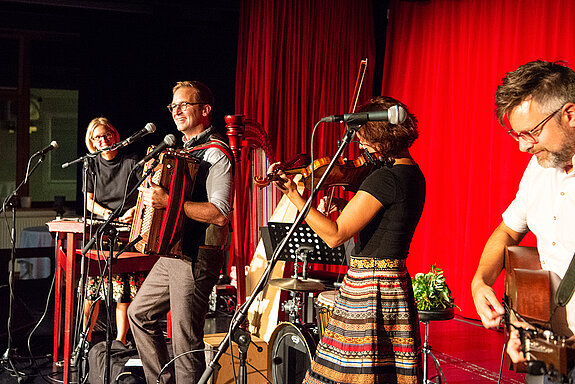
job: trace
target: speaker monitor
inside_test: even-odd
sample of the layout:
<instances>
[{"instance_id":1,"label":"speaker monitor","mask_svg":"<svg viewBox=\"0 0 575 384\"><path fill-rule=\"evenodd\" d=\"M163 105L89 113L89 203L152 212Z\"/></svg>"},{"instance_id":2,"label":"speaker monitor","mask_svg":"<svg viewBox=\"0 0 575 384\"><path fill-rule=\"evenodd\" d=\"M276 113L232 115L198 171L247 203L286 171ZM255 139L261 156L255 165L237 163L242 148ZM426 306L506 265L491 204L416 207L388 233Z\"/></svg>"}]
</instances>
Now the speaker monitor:
<instances>
[{"instance_id":1,"label":"speaker monitor","mask_svg":"<svg viewBox=\"0 0 575 384\"><path fill-rule=\"evenodd\" d=\"M263 348L263 352L258 352L252 344L248 349L247 360L254 368L247 366L247 382L251 384L265 384L269 382L265 379L268 375L267 370L267 356L268 358L267 344L264 340L252 335L252 342ZM228 348L227 354L223 355L218 362L222 367L212 375L211 382L215 384L234 384L234 374L232 370L232 365L230 355L229 357L230 348ZM206 349L206 361L208 364L216 353L212 351L217 349L219 345L226 335L225 333L217 333L203 336ZM237 376L239 365L237 343L232 343L232 347L234 358L234 367ZM261 372L263 376L254 369L256 369Z\"/></svg>"}]
</instances>

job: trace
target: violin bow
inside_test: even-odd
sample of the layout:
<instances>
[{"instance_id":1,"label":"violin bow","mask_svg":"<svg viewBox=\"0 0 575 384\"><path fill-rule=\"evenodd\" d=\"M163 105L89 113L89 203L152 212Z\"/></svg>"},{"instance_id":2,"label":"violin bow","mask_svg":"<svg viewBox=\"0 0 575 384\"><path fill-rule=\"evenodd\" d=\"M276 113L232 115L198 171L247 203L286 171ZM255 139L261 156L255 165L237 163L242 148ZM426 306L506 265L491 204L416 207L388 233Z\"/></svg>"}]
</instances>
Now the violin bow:
<instances>
[{"instance_id":1,"label":"violin bow","mask_svg":"<svg viewBox=\"0 0 575 384\"><path fill-rule=\"evenodd\" d=\"M355 113L359 99L364 80L367 67L368 59L366 58L360 61L359 69L357 75L353 93L350 104L349 113ZM326 208L325 213L324 211L325 216L329 216L329 208L331 205L334 195L335 187L331 187L330 190Z\"/></svg>"},{"instance_id":2,"label":"violin bow","mask_svg":"<svg viewBox=\"0 0 575 384\"><path fill-rule=\"evenodd\" d=\"M360 65L355 84L354 91L350 106L350 113L355 113L355 112L363 84L367 67L368 59L366 58L360 61Z\"/></svg>"}]
</instances>

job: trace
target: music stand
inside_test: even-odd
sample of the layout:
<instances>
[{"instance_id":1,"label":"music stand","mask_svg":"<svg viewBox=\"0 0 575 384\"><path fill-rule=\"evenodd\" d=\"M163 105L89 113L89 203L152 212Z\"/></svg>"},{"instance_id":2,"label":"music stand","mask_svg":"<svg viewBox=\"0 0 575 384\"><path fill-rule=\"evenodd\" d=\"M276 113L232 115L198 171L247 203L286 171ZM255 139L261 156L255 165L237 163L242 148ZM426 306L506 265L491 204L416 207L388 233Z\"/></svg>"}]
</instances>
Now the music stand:
<instances>
[{"instance_id":1,"label":"music stand","mask_svg":"<svg viewBox=\"0 0 575 384\"><path fill-rule=\"evenodd\" d=\"M298 255L302 246L312 247L314 251L307 254L308 262L323 264L345 265L346 261L346 254L344 245L333 248L329 247L307 224L301 224L297 226L295 231L285 247L278 256L278 260L296 262L298 261ZM293 223L268 222L268 227L272 246L274 251L285 237Z\"/></svg>"},{"instance_id":2,"label":"music stand","mask_svg":"<svg viewBox=\"0 0 575 384\"><path fill-rule=\"evenodd\" d=\"M346 256L345 247L342 245L332 248L327 245L307 224L299 224L296 228L286 245L278 255L276 259L294 263L294 277L298 280L298 262L302 261L302 281L307 281L309 263L343 265L346 261ZM288 311L291 322L298 322L299 317L298 314L302 315L302 323L306 323L306 320L313 317L313 307L309 307L308 297L302 292L291 292L292 299L286 303L294 310ZM293 225L292 223L272 222L268 222L268 228L271 242L274 252L280 242L286 237L288 232ZM303 309L301 314L296 308Z\"/></svg>"}]
</instances>

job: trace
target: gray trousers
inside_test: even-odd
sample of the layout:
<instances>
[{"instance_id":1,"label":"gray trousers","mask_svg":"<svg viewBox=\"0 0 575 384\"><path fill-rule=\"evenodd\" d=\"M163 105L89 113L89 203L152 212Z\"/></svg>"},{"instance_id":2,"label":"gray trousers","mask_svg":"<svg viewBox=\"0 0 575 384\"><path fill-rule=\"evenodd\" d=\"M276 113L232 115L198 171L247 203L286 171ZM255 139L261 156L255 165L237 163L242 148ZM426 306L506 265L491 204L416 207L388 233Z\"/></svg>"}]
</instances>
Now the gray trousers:
<instances>
[{"instance_id":1,"label":"gray trousers","mask_svg":"<svg viewBox=\"0 0 575 384\"><path fill-rule=\"evenodd\" d=\"M206 367L203 341L205 317L209 306L209 296L218 278L223 262L223 252L219 250L200 249L197 262L190 262L182 260L162 257L155 264L128 309L128 314L131 328L142 363L148 384L155 384L162 368L170 360L165 338L160 327L160 319L171 309L172 345L174 357L190 351L199 351L184 355L176 360L174 365L165 370L160 379L160 383L194 383L198 381Z\"/></svg>"}]
</instances>

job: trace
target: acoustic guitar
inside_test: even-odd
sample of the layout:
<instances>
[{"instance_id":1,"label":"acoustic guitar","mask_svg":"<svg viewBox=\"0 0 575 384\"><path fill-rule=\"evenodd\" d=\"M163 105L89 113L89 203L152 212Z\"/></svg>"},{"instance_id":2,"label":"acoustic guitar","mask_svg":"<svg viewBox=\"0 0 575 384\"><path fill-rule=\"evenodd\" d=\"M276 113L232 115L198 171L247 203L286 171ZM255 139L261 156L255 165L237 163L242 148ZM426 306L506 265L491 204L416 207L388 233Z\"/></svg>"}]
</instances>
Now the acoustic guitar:
<instances>
[{"instance_id":1,"label":"acoustic guitar","mask_svg":"<svg viewBox=\"0 0 575 384\"><path fill-rule=\"evenodd\" d=\"M533 247L510 246L506 248L505 257L505 306L509 313L508 323L515 321L522 321L530 324L529 329L519 328L522 345L522 349L527 360L527 364L515 364L510 367L518 372L526 372L537 375L546 374L559 378L565 377L575 365L575 349L567 342L567 338L574 334L567 326L567 315L573 311L571 302L565 307L558 307L554 302L554 295L561 280L554 272L542 270L537 249Z\"/></svg>"}]
</instances>

